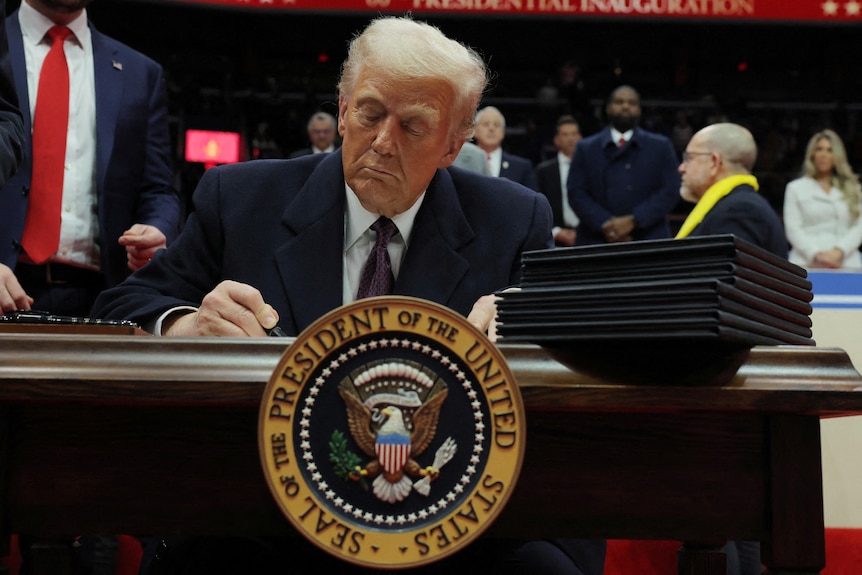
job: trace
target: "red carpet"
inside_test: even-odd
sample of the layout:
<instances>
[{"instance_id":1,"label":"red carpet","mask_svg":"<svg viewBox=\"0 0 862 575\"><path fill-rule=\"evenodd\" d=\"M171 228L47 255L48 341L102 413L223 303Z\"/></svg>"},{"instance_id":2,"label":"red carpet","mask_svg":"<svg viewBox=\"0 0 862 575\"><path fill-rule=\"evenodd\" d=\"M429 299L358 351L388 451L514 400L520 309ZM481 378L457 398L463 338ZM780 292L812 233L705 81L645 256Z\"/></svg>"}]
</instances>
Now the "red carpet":
<instances>
[{"instance_id":1,"label":"red carpet","mask_svg":"<svg viewBox=\"0 0 862 575\"><path fill-rule=\"evenodd\" d=\"M677 575L677 553L680 543L676 541L645 541L611 540L608 544L608 550L604 575ZM826 552L827 564L821 575L859 575L862 571L862 529L845 529L827 528L826 533Z\"/></svg>"}]
</instances>

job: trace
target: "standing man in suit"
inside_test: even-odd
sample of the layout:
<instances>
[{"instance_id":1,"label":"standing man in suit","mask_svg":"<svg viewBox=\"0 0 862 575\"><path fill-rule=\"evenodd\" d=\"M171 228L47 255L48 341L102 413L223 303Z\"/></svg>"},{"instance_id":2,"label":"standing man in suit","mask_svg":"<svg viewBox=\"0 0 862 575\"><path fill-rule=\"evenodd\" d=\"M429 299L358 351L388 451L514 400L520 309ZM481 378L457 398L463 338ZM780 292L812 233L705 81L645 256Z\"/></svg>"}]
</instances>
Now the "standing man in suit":
<instances>
[{"instance_id":1,"label":"standing man in suit","mask_svg":"<svg viewBox=\"0 0 862 575\"><path fill-rule=\"evenodd\" d=\"M605 129L583 140L578 144L569 174L568 191L570 204L580 219L576 243L580 245L648 239L670 238L667 216L678 201L679 178L677 157L670 140L666 137L648 132L638 127L641 111L639 94L631 86L619 86L611 94L605 109L610 123Z\"/></svg>"},{"instance_id":2,"label":"standing man in suit","mask_svg":"<svg viewBox=\"0 0 862 575\"><path fill-rule=\"evenodd\" d=\"M787 258L788 248L782 224L775 211L764 197L757 193L758 182L751 172L757 156L757 149L753 136L745 127L730 123L719 123L705 127L694 135L685 149L679 169L682 179L680 194L683 199L696 204L677 234L677 238L718 234L734 234L783 258Z\"/></svg>"},{"instance_id":3,"label":"standing man in suit","mask_svg":"<svg viewBox=\"0 0 862 575\"><path fill-rule=\"evenodd\" d=\"M326 112L320 111L312 115L307 124L307 131L310 147L301 149L294 152L289 156L291 158L318 153L330 152L335 150L336 128L336 120L332 115Z\"/></svg>"},{"instance_id":4,"label":"standing man in suit","mask_svg":"<svg viewBox=\"0 0 862 575\"><path fill-rule=\"evenodd\" d=\"M533 190L539 190L533 166L529 159L508 153L502 150L501 144L505 136L505 119L500 110L493 106L488 106L478 111L475 117L475 135L476 143L485 153L489 168L490 175L505 178L519 183Z\"/></svg>"},{"instance_id":5,"label":"standing man in suit","mask_svg":"<svg viewBox=\"0 0 862 575\"><path fill-rule=\"evenodd\" d=\"M25 0L6 22L14 78L26 130L23 162L17 174L0 191L0 303L3 311L32 308L65 315L86 316L97 294L107 286L116 285L132 271L143 266L178 234L181 214L179 198L173 187L165 85L160 65L99 32L87 21L87 0ZM56 78L55 70L62 70L61 78L68 78L68 117L64 120L65 130L56 126L48 132L67 135L51 156L57 158L57 170L46 169L47 155L33 151L44 149L32 127L39 127L39 86ZM35 214L54 202L43 200L46 191L58 198L54 211L61 224L49 226L38 221ZM49 233L50 228L59 239L28 254L29 239ZM44 184L46 170L60 176ZM56 104L43 109L63 109Z\"/></svg>"},{"instance_id":6,"label":"standing man in suit","mask_svg":"<svg viewBox=\"0 0 862 575\"><path fill-rule=\"evenodd\" d=\"M539 191L547 197L552 207L554 218L554 224L553 231L555 244L560 247L569 247L574 245L576 238L576 229L579 223L579 219L569 204L567 194L562 193L566 187L572 159L578 143L582 138L578 123L572 115L564 115L559 118L556 125L556 132L553 140L558 152L556 157L541 163L536 169Z\"/></svg>"},{"instance_id":7,"label":"standing man in suit","mask_svg":"<svg viewBox=\"0 0 862 575\"><path fill-rule=\"evenodd\" d=\"M277 325L288 335L295 335L334 308L371 294L363 291L363 271L382 270L379 294L387 293L413 296L437 302L467 316L480 329L487 330L493 317L491 292L519 282L523 250L551 248L551 209L543 196L518 184L450 166L473 131L473 115L487 83L487 72L481 56L432 27L408 18L384 17L376 20L352 41L339 84L338 128L344 143L336 152L282 161L240 163L208 169L194 194L195 208L178 240L122 284L101 294L93 310L97 317L133 319L160 335L260 336ZM547 572L600 575L604 559L604 542L563 541L558 545L538 541L528 550L553 566ZM293 556L300 563L326 560L307 545ZM283 567L283 549L274 549L273 560ZM514 556L511 560L535 563L532 557ZM222 557L207 554L199 559L218 562Z\"/></svg>"}]
</instances>

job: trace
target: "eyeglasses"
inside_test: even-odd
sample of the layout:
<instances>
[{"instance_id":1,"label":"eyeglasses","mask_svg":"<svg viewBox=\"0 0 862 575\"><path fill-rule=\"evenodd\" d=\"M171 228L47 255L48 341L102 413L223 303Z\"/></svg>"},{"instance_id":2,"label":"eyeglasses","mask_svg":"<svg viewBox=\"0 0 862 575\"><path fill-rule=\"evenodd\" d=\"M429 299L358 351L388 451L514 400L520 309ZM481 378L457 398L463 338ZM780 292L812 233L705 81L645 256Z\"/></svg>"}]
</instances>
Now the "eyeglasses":
<instances>
[{"instance_id":1,"label":"eyeglasses","mask_svg":"<svg viewBox=\"0 0 862 575\"><path fill-rule=\"evenodd\" d=\"M714 152L691 152L685 151L682 155L682 164L686 164L694 160L696 156L702 156L700 155L711 156Z\"/></svg>"}]
</instances>

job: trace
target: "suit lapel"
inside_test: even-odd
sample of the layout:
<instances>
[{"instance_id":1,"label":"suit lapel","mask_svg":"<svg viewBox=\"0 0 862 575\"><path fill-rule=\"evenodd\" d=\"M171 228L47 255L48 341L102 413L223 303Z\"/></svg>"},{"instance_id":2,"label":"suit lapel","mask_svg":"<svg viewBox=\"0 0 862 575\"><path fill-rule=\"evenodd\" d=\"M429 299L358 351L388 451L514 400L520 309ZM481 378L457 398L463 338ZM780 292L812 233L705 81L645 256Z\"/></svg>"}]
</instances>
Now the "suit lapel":
<instances>
[{"instance_id":1,"label":"suit lapel","mask_svg":"<svg viewBox=\"0 0 862 575\"><path fill-rule=\"evenodd\" d=\"M27 75L22 33L17 10L14 15L9 17L6 24L7 28L9 55L13 65L13 73L19 107L25 128L25 154L30 155L32 140L32 123L27 80Z\"/></svg>"},{"instance_id":2,"label":"suit lapel","mask_svg":"<svg viewBox=\"0 0 862 575\"><path fill-rule=\"evenodd\" d=\"M414 296L444 304L448 303L465 274L469 271L469 263L459 252L460 248L473 238L474 233L461 209L452 180L446 170L438 170L427 191L425 198L416 218L409 247L394 287L394 294Z\"/></svg>"},{"instance_id":3,"label":"suit lapel","mask_svg":"<svg viewBox=\"0 0 862 575\"><path fill-rule=\"evenodd\" d=\"M96 147L97 161L96 165L97 189L103 190L107 169L111 156L120 106L122 98L125 78L122 63L118 60L117 51L107 45L103 36L90 23L89 27L92 39L94 59L94 71L96 114Z\"/></svg>"},{"instance_id":4,"label":"suit lapel","mask_svg":"<svg viewBox=\"0 0 862 575\"><path fill-rule=\"evenodd\" d=\"M320 163L313 172L284 213L283 222L288 234L288 240L276 250L276 260L287 299L298 330L302 330L322 315L343 304L342 288L344 220L344 185L341 152L337 151Z\"/></svg>"}]
</instances>

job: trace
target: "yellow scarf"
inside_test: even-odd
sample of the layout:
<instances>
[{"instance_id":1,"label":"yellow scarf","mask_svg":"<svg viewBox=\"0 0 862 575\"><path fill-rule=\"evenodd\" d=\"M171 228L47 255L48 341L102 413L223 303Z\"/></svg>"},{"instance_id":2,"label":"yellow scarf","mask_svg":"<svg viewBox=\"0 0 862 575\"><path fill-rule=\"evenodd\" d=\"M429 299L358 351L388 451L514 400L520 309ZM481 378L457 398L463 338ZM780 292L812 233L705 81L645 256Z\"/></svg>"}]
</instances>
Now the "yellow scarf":
<instances>
[{"instance_id":1,"label":"yellow scarf","mask_svg":"<svg viewBox=\"0 0 862 575\"><path fill-rule=\"evenodd\" d=\"M745 184L751 185L755 190L759 190L759 185L755 177L751 175L742 174L740 175L734 175L721 180L712 185L700 199L688 216L684 222L675 238L678 239L687 237L696 226L700 224L709 211L725 196L738 186Z\"/></svg>"}]
</instances>

